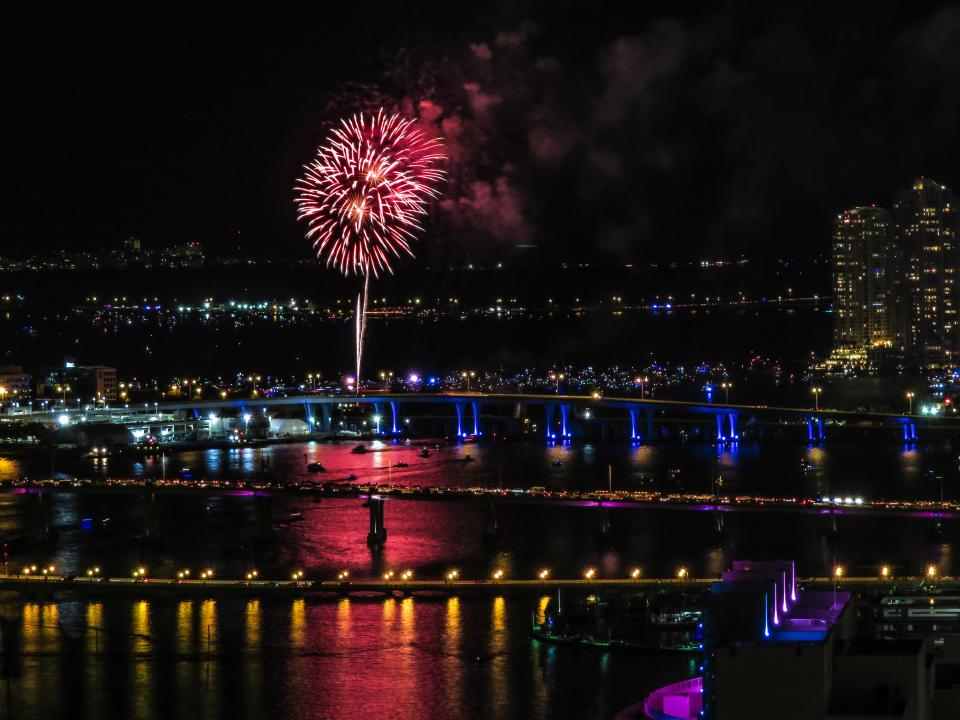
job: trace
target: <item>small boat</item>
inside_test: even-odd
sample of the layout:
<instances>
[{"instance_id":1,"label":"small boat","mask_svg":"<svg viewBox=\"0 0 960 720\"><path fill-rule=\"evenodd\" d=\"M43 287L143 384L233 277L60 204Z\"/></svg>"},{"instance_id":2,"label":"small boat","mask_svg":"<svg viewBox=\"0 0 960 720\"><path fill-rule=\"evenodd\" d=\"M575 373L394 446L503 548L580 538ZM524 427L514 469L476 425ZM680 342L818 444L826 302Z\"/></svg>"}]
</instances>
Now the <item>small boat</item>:
<instances>
[{"instance_id":1,"label":"small boat","mask_svg":"<svg viewBox=\"0 0 960 720\"><path fill-rule=\"evenodd\" d=\"M426 458L430 457L432 453L431 453L429 449L425 448L424 448L420 451L419 456L422 458Z\"/></svg>"},{"instance_id":2,"label":"small boat","mask_svg":"<svg viewBox=\"0 0 960 720\"><path fill-rule=\"evenodd\" d=\"M366 445L361 444L356 446L350 451L354 454L363 454L368 452L368 449Z\"/></svg>"},{"instance_id":3,"label":"small boat","mask_svg":"<svg viewBox=\"0 0 960 720\"><path fill-rule=\"evenodd\" d=\"M308 472L313 473L318 473L327 472L323 465L317 462L312 462L307 465Z\"/></svg>"},{"instance_id":4,"label":"small boat","mask_svg":"<svg viewBox=\"0 0 960 720\"><path fill-rule=\"evenodd\" d=\"M303 513L299 512L291 512L288 519L292 522L297 521L303 521L304 517Z\"/></svg>"},{"instance_id":5,"label":"small boat","mask_svg":"<svg viewBox=\"0 0 960 720\"><path fill-rule=\"evenodd\" d=\"M404 468L409 467L409 465L402 461L398 461L400 462L395 463L393 467L398 468Z\"/></svg>"},{"instance_id":6,"label":"small boat","mask_svg":"<svg viewBox=\"0 0 960 720\"><path fill-rule=\"evenodd\" d=\"M552 465L554 467L560 467L562 466L562 462L560 459L557 459L553 460Z\"/></svg>"}]
</instances>

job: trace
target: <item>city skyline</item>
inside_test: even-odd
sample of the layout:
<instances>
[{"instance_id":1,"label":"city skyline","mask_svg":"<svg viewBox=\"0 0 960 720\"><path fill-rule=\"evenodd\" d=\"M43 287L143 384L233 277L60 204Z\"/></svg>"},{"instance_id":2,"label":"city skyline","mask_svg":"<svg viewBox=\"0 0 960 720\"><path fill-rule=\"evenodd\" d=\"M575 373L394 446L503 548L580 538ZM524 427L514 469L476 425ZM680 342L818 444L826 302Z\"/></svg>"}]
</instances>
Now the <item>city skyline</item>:
<instances>
[{"instance_id":1,"label":"city skyline","mask_svg":"<svg viewBox=\"0 0 960 720\"><path fill-rule=\"evenodd\" d=\"M4 48L11 113L6 233L0 260L0 718L343 720L363 719L790 720L956 720L960 715L960 494L960 5L943 0L925 4L720 2L679 6L523 0L466 3L363 0L351 4L13 7Z\"/></svg>"},{"instance_id":2,"label":"city skyline","mask_svg":"<svg viewBox=\"0 0 960 720\"><path fill-rule=\"evenodd\" d=\"M957 321L957 274L960 270L960 248L956 239L960 229L951 188L931 179L918 177L909 188L898 191L891 211L876 206L855 208L839 213L835 224L833 261L834 267L834 352L830 362L851 367L903 366L935 370L952 368L960 357L960 325Z\"/></svg>"}]
</instances>

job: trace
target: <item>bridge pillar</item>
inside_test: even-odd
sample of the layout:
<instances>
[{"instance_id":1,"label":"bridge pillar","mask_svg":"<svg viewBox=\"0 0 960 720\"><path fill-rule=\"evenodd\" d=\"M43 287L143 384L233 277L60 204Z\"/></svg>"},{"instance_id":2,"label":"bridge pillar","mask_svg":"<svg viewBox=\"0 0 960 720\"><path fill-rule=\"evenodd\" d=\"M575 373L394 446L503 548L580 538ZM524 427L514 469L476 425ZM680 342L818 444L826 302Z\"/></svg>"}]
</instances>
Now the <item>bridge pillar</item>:
<instances>
[{"instance_id":1,"label":"bridge pillar","mask_svg":"<svg viewBox=\"0 0 960 720\"><path fill-rule=\"evenodd\" d=\"M321 417L322 418L321 422L323 431L328 432L332 431L332 409L330 403L320 403Z\"/></svg>"},{"instance_id":2,"label":"bridge pillar","mask_svg":"<svg viewBox=\"0 0 960 720\"><path fill-rule=\"evenodd\" d=\"M367 544L370 549L375 552L381 551L385 544L387 537L387 531L384 525L384 499L380 497L371 495L368 500L367 504L369 511L370 528L367 537Z\"/></svg>"},{"instance_id":3,"label":"bridge pillar","mask_svg":"<svg viewBox=\"0 0 960 720\"><path fill-rule=\"evenodd\" d=\"M480 413L480 403L477 401L471 401L472 408L474 425L473 432L474 436L480 436L481 433L480 428L480 423L479 419Z\"/></svg>"},{"instance_id":4,"label":"bridge pillar","mask_svg":"<svg viewBox=\"0 0 960 720\"><path fill-rule=\"evenodd\" d=\"M392 434L398 434L399 432L398 426L400 405L399 401L390 401L391 415L391 422L392 420L391 430Z\"/></svg>"},{"instance_id":5,"label":"bridge pillar","mask_svg":"<svg viewBox=\"0 0 960 720\"><path fill-rule=\"evenodd\" d=\"M907 442L916 442L918 439L916 424L912 422L904 422L902 426L903 427L904 441Z\"/></svg>"},{"instance_id":6,"label":"bridge pillar","mask_svg":"<svg viewBox=\"0 0 960 720\"><path fill-rule=\"evenodd\" d=\"M565 438L569 438L573 435L570 430L569 422L570 404L560 404L561 414L561 437Z\"/></svg>"},{"instance_id":7,"label":"bridge pillar","mask_svg":"<svg viewBox=\"0 0 960 720\"><path fill-rule=\"evenodd\" d=\"M457 402L455 406L457 418L457 427L456 436L459 438L464 436L463 429L463 416L464 404Z\"/></svg>"},{"instance_id":8,"label":"bridge pillar","mask_svg":"<svg viewBox=\"0 0 960 720\"><path fill-rule=\"evenodd\" d=\"M715 414L716 425L717 427L716 434L716 438L717 442L724 442L726 439L723 426L723 419L722 415L718 413L719 414Z\"/></svg>"},{"instance_id":9,"label":"bridge pillar","mask_svg":"<svg viewBox=\"0 0 960 720\"><path fill-rule=\"evenodd\" d=\"M143 494L142 499L142 534L145 540L155 540L159 538L159 512L157 496L155 492L148 492Z\"/></svg>"},{"instance_id":10,"label":"bridge pillar","mask_svg":"<svg viewBox=\"0 0 960 720\"><path fill-rule=\"evenodd\" d=\"M612 533L612 524L609 518L609 514L607 508L602 501L598 503L599 524L598 535L598 540L602 542L608 540Z\"/></svg>"},{"instance_id":11,"label":"bridge pillar","mask_svg":"<svg viewBox=\"0 0 960 720\"><path fill-rule=\"evenodd\" d=\"M25 499L25 524L27 537L30 542L35 543L43 542L48 538L50 527L49 514L49 499L44 497L44 493L38 491L29 493Z\"/></svg>"},{"instance_id":12,"label":"bridge pillar","mask_svg":"<svg viewBox=\"0 0 960 720\"><path fill-rule=\"evenodd\" d=\"M555 439L557 434L553 432L552 426L554 414L556 405L550 404L545 405L546 427L545 435L547 439Z\"/></svg>"},{"instance_id":13,"label":"bridge pillar","mask_svg":"<svg viewBox=\"0 0 960 720\"><path fill-rule=\"evenodd\" d=\"M256 536L258 541L266 541L272 538L273 532L273 496L265 494L257 494L254 499L256 522Z\"/></svg>"},{"instance_id":14,"label":"bridge pillar","mask_svg":"<svg viewBox=\"0 0 960 720\"><path fill-rule=\"evenodd\" d=\"M374 413L374 428L375 434L380 435L382 431L381 430L381 425L383 418L383 407L381 403L373 403Z\"/></svg>"},{"instance_id":15,"label":"bridge pillar","mask_svg":"<svg viewBox=\"0 0 960 720\"><path fill-rule=\"evenodd\" d=\"M729 413L728 415L730 432L729 439L735 441L739 439L739 436L737 430L737 425L738 415L735 413Z\"/></svg>"},{"instance_id":16,"label":"bridge pillar","mask_svg":"<svg viewBox=\"0 0 960 720\"><path fill-rule=\"evenodd\" d=\"M641 437L638 431L638 417L639 411L636 407L629 410L630 418L630 439L636 441L641 440Z\"/></svg>"},{"instance_id":17,"label":"bridge pillar","mask_svg":"<svg viewBox=\"0 0 960 720\"><path fill-rule=\"evenodd\" d=\"M487 500L484 504L484 529L482 535L482 539L484 543L490 543L497 539L500 533L494 500Z\"/></svg>"},{"instance_id":18,"label":"bridge pillar","mask_svg":"<svg viewBox=\"0 0 960 720\"><path fill-rule=\"evenodd\" d=\"M817 442L825 439L825 434L823 420L819 417L812 417L808 419L808 439L812 442Z\"/></svg>"}]
</instances>

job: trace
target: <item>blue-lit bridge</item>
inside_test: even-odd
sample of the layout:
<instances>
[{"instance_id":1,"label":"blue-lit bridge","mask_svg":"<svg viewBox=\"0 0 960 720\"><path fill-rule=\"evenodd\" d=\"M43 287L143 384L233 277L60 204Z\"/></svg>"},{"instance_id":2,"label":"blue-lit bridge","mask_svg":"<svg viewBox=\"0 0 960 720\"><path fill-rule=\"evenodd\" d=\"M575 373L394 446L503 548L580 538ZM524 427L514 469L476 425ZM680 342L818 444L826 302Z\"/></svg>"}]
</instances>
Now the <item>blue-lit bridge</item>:
<instances>
[{"instance_id":1,"label":"blue-lit bridge","mask_svg":"<svg viewBox=\"0 0 960 720\"><path fill-rule=\"evenodd\" d=\"M592 434L644 443L674 434L680 426L693 428L699 437L722 443L737 442L740 438L797 435L816 443L835 433L879 431L896 440L909 443L918 441L922 432L960 432L960 416L870 412L776 406L735 404L594 395L459 392L455 393L367 393L359 396L308 394L282 397L230 398L135 404L119 407L66 409L57 407L21 416L32 421L67 424L75 422L110 422L141 430L173 423L200 425L217 419L222 435L230 424L241 429L259 414L275 413L303 417L311 432L335 433L340 429L336 417L347 408L367 408L369 422L366 435L402 435L411 417L430 420L448 434L460 437L520 433L561 441Z\"/></svg>"}]
</instances>

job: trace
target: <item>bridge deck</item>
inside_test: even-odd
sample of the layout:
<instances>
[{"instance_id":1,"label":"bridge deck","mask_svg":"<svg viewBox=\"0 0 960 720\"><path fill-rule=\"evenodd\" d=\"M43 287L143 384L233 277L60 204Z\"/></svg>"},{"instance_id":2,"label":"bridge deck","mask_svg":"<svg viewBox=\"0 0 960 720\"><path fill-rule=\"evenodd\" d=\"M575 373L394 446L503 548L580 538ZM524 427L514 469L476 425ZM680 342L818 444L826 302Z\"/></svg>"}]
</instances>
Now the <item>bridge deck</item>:
<instances>
[{"instance_id":1,"label":"bridge deck","mask_svg":"<svg viewBox=\"0 0 960 720\"><path fill-rule=\"evenodd\" d=\"M174 594L210 595L235 594L246 595L275 594L293 596L325 594L347 595L354 594L378 594L382 595L422 593L468 595L535 594L551 594L560 589L578 589L587 592L597 590L659 590L667 592L705 591L720 578L554 579L448 580L412 579L407 581L360 580L352 582L293 580L197 580L113 578L107 579L80 577L70 579L60 576L0 575L0 589L30 593L74 591L97 594L117 592L140 596ZM960 577L939 577L932 581L922 577L881 578L877 577L848 577L838 581L829 577L797 579L799 586L814 589L833 589L890 592L897 590L914 591L927 588L953 592L960 591Z\"/></svg>"}]
</instances>

